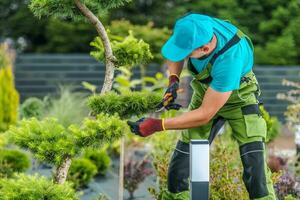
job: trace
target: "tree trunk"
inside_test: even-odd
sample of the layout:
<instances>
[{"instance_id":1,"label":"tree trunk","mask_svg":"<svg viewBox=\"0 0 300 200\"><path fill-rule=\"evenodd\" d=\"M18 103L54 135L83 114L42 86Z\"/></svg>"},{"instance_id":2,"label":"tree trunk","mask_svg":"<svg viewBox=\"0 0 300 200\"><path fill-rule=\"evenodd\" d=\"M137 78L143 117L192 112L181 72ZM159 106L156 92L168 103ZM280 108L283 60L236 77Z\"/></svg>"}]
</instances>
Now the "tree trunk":
<instances>
[{"instance_id":1,"label":"tree trunk","mask_svg":"<svg viewBox=\"0 0 300 200\"><path fill-rule=\"evenodd\" d=\"M71 160L72 161L70 156L66 156L63 160L61 164L57 167L56 172L54 179L54 182L58 184L62 184L66 181L67 175L71 164Z\"/></svg>"},{"instance_id":2,"label":"tree trunk","mask_svg":"<svg viewBox=\"0 0 300 200\"><path fill-rule=\"evenodd\" d=\"M116 59L113 54L110 42L107 34L105 28L99 19L79 0L74 0L75 3L78 8L83 15L93 24L97 31L102 41L104 47L105 53L105 58L106 70L105 74L104 83L102 87L101 94L103 94L111 90L113 82L114 77L114 73L115 67L114 63ZM124 192L124 159L124 137L122 137L121 142L120 160L119 189L119 200L123 200Z\"/></svg>"},{"instance_id":3,"label":"tree trunk","mask_svg":"<svg viewBox=\"0 0 300 200\"><path fill-rule=\"evenodd\" d=\"M111 90L113 82L114 74L114 67L115 67L114 63L116 59L113 54L109 38L105 29L105 28L99 19L79 0L74 0L75 3L77 7L80 11L92 24L96 29L102 41L104 48L105 54L105 58L106 70L104 82L101 92L102 94L107 92Z\"/></svg>"}]
</instances>

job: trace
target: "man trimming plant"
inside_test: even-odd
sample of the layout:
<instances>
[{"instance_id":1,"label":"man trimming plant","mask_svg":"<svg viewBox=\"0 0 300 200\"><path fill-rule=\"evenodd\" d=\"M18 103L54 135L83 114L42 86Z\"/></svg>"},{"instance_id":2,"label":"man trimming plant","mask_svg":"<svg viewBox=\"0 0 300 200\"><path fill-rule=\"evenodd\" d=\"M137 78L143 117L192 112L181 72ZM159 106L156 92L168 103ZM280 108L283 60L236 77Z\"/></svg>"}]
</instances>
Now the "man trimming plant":
<instances>
[{"instance_id":1,"label":"man trimming plant","mask_svg":"<svg viewBox=\"0 0 300 200\"><path fill-rule=\"evenodd\" d=\"M170 199L170 195L175 199L189 199L189 186L188 182L189 174L189 140L194 139L207 139L212 128L221 128L214 125L220 120L226 119L233 130L233 137L238 141L242 163L244 168L243 180L251 199L275 199L274 191L270 172L265 161L265 149L264 142L266 138L266 124L260 113L258 106L258 98L260 91L257 80L252 70L253 64L253 47L250 39L236 27L227 21L199 14L190 13L177 20L172 35L162 48L162 55L167 59L166 63L170 72L169 85L163 100L163 105L168 108L173 107L179 85L179 79L185 60L187 61L187 67L193 78L191 85L193 89L193 95L189 107L190 111L176 117L165 119L143 118L135 122L127 122L135 134L145 137L159 131L168 130L181 130L182 137L178 142L169 166L168 177L168 189L170 193L162 199Z\"/></svg>"}]
</instances>

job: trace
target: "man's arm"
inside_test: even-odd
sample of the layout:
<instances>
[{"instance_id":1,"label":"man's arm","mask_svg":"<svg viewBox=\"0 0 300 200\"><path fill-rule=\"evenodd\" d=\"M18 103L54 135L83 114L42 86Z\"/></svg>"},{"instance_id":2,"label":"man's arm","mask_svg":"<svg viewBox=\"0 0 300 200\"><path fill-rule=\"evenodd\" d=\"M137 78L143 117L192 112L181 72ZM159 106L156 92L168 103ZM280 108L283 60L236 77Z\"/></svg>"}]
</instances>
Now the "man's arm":
<instances>
[{"instance_id":1,"label":"man's arm","mask_svg":"<svg viewBox=\"0 0 300 200\"><path fill-rule=\"evenodd\" d=\"M168 67L168 69L170 73L170 75L172 74L176 74L179 78L180 76L180 74L182 70L184 63L184 61L177 62L173 62L169 60L167 60L166 63Z\"/></svg>"},{"instance_id":2,"label":"man's arm","mask_svg":"<svg viewBox=\"0 0 300 200\"><path fill-rule=\"evenodd\" d=\"M179 116L173 118L165 119L164 122L164 127L166 130L183 129L191 128L206 124L211 120L218 111L222 108L229 98L232 92L231 91L227 92L218 92L209 87L205 94L202 104L199 108L192 111L187 112Z\"/></svg>"}]
</instances>

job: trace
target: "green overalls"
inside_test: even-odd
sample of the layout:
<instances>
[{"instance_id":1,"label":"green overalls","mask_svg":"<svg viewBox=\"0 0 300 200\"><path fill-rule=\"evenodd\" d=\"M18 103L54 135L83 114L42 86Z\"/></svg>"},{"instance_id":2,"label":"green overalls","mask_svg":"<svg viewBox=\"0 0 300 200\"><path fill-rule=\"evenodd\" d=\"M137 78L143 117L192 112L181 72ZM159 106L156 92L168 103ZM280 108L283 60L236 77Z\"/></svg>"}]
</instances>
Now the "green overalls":
<instances>
[{"instance_id":1,"label":"green overalls","mask_svg":"<svg viewBox=\"0 0 300 200\"><path fill-rule=\"evenodd\" d=\"M266 137L266 123L260 114L258 106L258 102L257 98L260 94L260 89L254 73L251 71L241 78L240 88L232 92L230 98L209 123L196 128L186 129L182 131L182 136L181 141L178 141L176 148L174 152L169 166L168 179L168 185L169 195L164 195L163 199L189 199L189 186L188 182L189 172L189 144L190 139L207 139L213 129L216 129L215 125L219 119L225 119L232 128L233 136L237 141L240 147L240 152L244 170L243 179L249 193L250 199L273 200L275 196L272 182L270 177L271 173L266 164L265 159L265 152L264 141ZM188 68L193 78L190 84L193 90L193 93L189 107L189 111L200 107L206 91L212 79L210 73L214 62L218 56L222 54L232 46L239 42L240 38L245 37L253 50L253 47L250 39L239 30L238 33L218 52L212 58L209 65L199 74L189 60L188 64Z\"/></svg>"}]
</instances>

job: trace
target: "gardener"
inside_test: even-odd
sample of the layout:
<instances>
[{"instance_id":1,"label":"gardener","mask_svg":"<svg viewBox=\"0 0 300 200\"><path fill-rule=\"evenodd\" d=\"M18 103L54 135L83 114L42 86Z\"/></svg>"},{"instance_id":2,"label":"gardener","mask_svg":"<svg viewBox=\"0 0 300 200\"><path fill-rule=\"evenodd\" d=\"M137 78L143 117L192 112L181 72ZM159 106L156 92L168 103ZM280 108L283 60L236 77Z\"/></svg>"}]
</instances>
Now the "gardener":
<instances>
[{"instance_id":1,"label":"gardener","mask_svg":"<svg viewBox=\"0 0 300 200\"><path fill-rule=\"evenodd\" d=\"M229 22L203 15L190 13L177 20L172 35L162 48L162 55L167 59L166 63L170 72L169 85L163 100L163 104L167 109L179 107L173 102L176 98L179 84L179 79L185 60L187 61L187 67L193 78L190 85L193 89L193 95L189 107L190 111L176 117L165 119L143 118L135 122L128 122L135 134L145 137L159 131L180 129L182 137L178 142L170 162L168 174L168 188L169 192L164 194L164 199L189 199L189 186L188 182L189 174L189 140L194 139L207 139L211 130L220 128L215 126L220 119L225 119L232 128L233 134L239 145L240 155L244 169L243 180L251 199L275 199L274 189L270 176L270 172L265 161L265 155L266 123L259 112L257 96L261 95L257 80L252 70L253 64L253 47L249 38Z\"/></svg>"}]
</instances>

